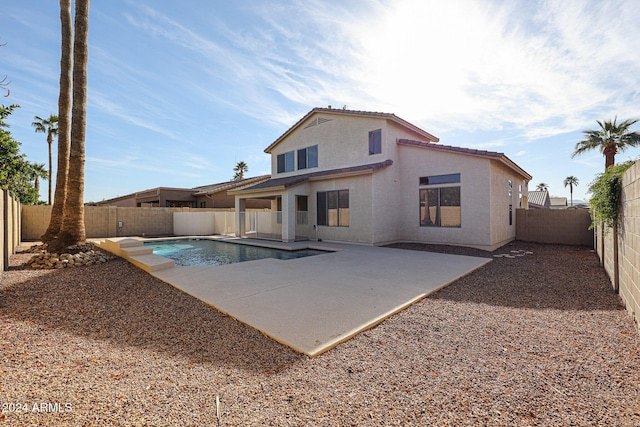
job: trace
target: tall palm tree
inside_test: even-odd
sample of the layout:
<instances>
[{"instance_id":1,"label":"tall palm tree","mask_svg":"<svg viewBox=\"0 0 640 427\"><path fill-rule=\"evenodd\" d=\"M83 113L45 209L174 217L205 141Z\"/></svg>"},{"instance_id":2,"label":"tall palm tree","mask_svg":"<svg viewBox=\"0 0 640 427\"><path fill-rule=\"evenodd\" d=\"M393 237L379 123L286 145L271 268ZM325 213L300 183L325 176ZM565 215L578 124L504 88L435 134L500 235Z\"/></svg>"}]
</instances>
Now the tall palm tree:
<instances>
[{"instance_id":1,"label":"tall palm tree","mask_svg":"<svg viewBox=\"0 0 640 427\"><path fill-rule=\"evenodd\" d=\"M58 102L59 117L58 126L58 163L54 199L49 226L41 238L44 243L49 243L58 236L63 220L63 214L66 195L66 191L69 163L70 139L69 140L70 118L71 88L72 56L72 46L73 40L72 27L71 0L60 0L61 40L61 54L60 90Z\"/></svg>"},{"instance_id":2,"label":"tall palm tree","mask_svg":"<svg viewBox=\"0 0 640 427\"><path fill-rule=\"evenodd\" d=\"M49 246L51 250L58 250L86 240L86 233L84 221L84 204L83 199L84 183L86 116L87 73L88 51L88 30L89 0L75 0L75 16L73 46L72 99L71 132L67 188L63 213L63 221L57 239Z\"/></svg>"},{"instance_id":3,"label":"tall palm tree","mask_svg":"<svg viewBox=\"0 0 640 427\"><path fill-rule=\"evenodd\" d=\"M544 183L539 183L538 185L537 183L536 190L539 191L548 191L548 184Z\"/></svg>"},{"instance_id":4,"label":"tall palm tree","mask_svg":"<svg viewBox=\"0 0 640 427\"><path fill-rule=\"evenodd\" d=\"M36 133L46 133L47 135L49 167L48 174L52 177L52 149L53 137L58 134L58 115L50 114L49 118L46 119L35 115L32 125L34 128ZM51 180L49 180L48 197L48 204L52 204L52 185Z\"/></svg>"},{"instance_id":5,"label":"tall palm tree","mask_svg":"<svg viewBox=\"0 0 640 427\"><path fill-rule=\"evenodd\" d=\"M619 152L623 152L628 148L640 145L640 133L636 132L632 132L628 129L633 125L639 121L636 119L629 119L617 124L617 116L611 121L597 122L600 128L595 130L589 130L583 131L586 139L576 143L572 157L597 148L605 155L605 170L615 163L615 155Z\"/></svg>"},{"instance_id":6,"label":"tall palm tree","mask_svg":"<svg viewBox=\"0 0 640 427\"><path fill-rule=\"evenodd\" d=\"M570 188L571 202L571 206L573 206L573 200L572 195L574 186L578 186L579 180L577 177L573 176L569 176L563 181L565 189L568 185Z\"/></svg>"},{"instance_id":7,"label":"tall palm tree","mask_svg":"<svg viewBox=\"0 0 640 427\"><path fill-rule=\"evenodd\" d=\"M248 172L249 168L247 164L243 161L239 161L235 166L233 170L235 174L233 179L237 181L240 180L244 179L244 173Z\"/></svg>"}]
</instances>

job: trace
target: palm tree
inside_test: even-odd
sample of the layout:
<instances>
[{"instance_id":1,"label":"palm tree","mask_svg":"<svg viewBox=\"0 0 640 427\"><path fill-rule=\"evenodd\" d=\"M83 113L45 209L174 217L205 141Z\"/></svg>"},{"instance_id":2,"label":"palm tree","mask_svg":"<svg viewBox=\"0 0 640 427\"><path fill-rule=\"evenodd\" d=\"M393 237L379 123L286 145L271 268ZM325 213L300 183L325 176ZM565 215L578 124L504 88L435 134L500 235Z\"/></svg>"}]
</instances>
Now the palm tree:
<instances>
[{"instance_id":1,"label":"palm tree","mask_svg":"<svg viewBox=\"0 0 640 427\"><path fill-rule=\"evenodd\" d=\"M34 187L39 194L39 178L45 179L49 179L49 176L45 166L45 164L39 163L30 163L30 172L31 176L34 181Z\"/></svg>"},{"instance_id":2,"label":"palm tree","mask_svg":"<svg viewBox=\"0 0 640 427\"><path fill-rule=\"evenodd\" d=\"M86 124L87 65L88 59L88 30L89 0L75 0L75 17L73 47L73 62L72 85L73 89L71 123L71 139L69 155L68 178L65 197L62 224L56 240L49 245L50 250L57 251L63 248L82 242L86 240L86 233L84 221L84 205L83 201L84 185L85 144Z\"/></svg>"},{"instance_id":3,"label":"palm tree","mask_svg":"<svg viewBox=\"0 0 640 427\"><path fill-rule=\"evenodd\" d=\"M41 238L44 243L49 243L58 236L63 220L63 215L66 195L66 191L69 163L70 139L69 140L70 118L71 88L72 56L72 44L73 40L72 27L71 4L70 0L60 0L61 37L61 55L60 90L58 102L59 117L58 126L58 163L54 199L49 226Z\"/></svg>"},{"instance_id":4,"label":"palm tree","mask_svg":"<svg viewBox=\"0 0 640 427\"><path fill-rule=\"evenodd\" d=\"M571 201L571 206L573 206L573 200L572 195L574 186L578 186L579 181L577 177L573 176L569 176L563 181L565 189L568 185L570 187Z\"/></svg>"},{"instance_id":5,"label":"palm tree","mask_svg":"<svg viewBox=\"0 0 640 427\"><path fill-rule=\"evenodd\" d=\"M597 122L601 129L583 131L586 138L576 144L572 157L597 148L605 155L605 170L615 163L615 155L619 152L623 152L628 148L640 145L640 133L628 131L631 126L639 121L636 119L629 119L617 124L617 116L611 121Z\"/></svg>"},{"instance_id":6,"label":"palm tree","mask_svg":"<svg viewBox=\"0 0 640 427\"><path fill-rule=\"evenodd\" d=\"M47 137L49 160L49 168L48 172L49 176L52 176L52 150L53 136L56 136L58 132L58 116L51 113L48 119L37 116L34 117L34 122L31 123L34 128L36 133L46 133ZM52 201L52 185L51 180L49 180L48 197L48 204L50 205Z\"/></svg>"},{"instance_id":7,"label":"palm tree","mask_svg":"<svg viewBox=\"0 0 640 427\"><path fill-rule=\"evenodd\" d=\"M233 180L237 180L236 181L244 179L244 172L248 172L249 168L247 164L243 161L239 161L235 166L233 170L235 173Z\"/></svg>"},{"instance_id":8,"label":"palm tree","mask_svg":"<svg viewBox=\"0 0 640 427\"><path fill-rule=\"evenodd\" d=\"M548 191L548 184L544 183L540 183L536 186L536 190L539 191Z\"/></svg>"}]
</instances>

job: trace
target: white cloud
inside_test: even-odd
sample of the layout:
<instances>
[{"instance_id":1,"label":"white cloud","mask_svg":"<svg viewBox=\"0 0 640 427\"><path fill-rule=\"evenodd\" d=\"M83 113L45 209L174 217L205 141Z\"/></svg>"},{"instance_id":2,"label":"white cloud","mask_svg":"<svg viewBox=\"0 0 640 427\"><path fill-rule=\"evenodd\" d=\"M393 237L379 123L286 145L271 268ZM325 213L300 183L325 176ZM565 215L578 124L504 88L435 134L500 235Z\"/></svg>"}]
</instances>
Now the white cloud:
<instances>
[{"instance_id":1,"label":"white cloud","mask_svg":"<svg viewBox=\"0 0 640 427\"><path fill-rule=\"evenodd\" d=\"M318 1L299 3L285 1L254 6L244 18L253 25L213 18L208 29L180 22L149 7L132 4L132 11L125 14L127 22L152 37L163 40L191 53L193 66L210 77L211 88L201 81L181 82L193 97L212 102L276 126L289 126L313 106L345 105L349 108L393 112L406 119L442 133L456 129L504 131L532 141L590 127L595 119L614 115L640 117L640 94L627 89L640 86L640 26L636 26L640 11L634 0L600 3L571 0L560 2L518 3L466 0L455 2L400 0L391 3L376 1L326 4ZM225 86L212 83L224 80Z\"/></svg>"},{"instance_id":2,"label":"white cloud","mask_svg":"<svg viewBox=\"0 0 640 427\"><path fill-rule=\"evenodd\" d=\"M538 3L535 8L528 3L509 3L484 1L436 2L417 0L401 0L393 3L367 2L372 13L364 17L351 13L347 7L332 5L331 13L343 19L329 21L324 8L287 4L287 12L270 5L259 10L268 27L253 34L226 33L243 50L236 62L255 65L253 69L241 68L254 79L255 87L265 86L288 100L306 107L329 104L347 104L350 108L389 111L418 123L425 122L444 131L459 128L470 130L500 130L511 127L529 138L547 137L582 128L592 122L594 117L619 111L639 112L638 94L630 99L627 87L638 87L640 63L637 53L640 42L640 27L635 24L639 6L630 1L604 4L578 1ZM606 32L593 29L607 28Z\"/></svg>"}]
</instances>

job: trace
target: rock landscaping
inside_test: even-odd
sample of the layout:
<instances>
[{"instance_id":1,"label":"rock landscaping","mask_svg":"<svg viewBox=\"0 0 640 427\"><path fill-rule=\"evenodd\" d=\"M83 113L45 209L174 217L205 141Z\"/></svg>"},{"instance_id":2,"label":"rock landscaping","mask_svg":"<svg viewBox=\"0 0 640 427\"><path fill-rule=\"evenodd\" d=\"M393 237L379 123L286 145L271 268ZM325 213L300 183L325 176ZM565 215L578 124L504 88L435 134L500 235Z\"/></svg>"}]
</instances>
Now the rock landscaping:
<instances>
[{"instance_id":1,"label":"rock landscaping","mask_svg":"<svg viewBox=\"0 0 640 427\"><path fill-rule=\"evenodd\" d=\"M406 248L489 257L491 263L314 359L303 356L120 259L83 268L37 269L23 268L31 253L13 255L8 272L0 272L0 361L0 426L519 426L606 426L635 427L640 425L640 339L631 315L625 310L593 252L588 248L515 242L494 254L534 253L513 257L493 257L493 253L462 248L407 244Z\"/></svg>"},{"instance_id":2,"label":"rock landscaping","mask_svg":"<svg viewBox=\"0 0 640 427\"><path fill-rule=\"evenodd\" d=\"M46 245L40 245L32 247L29 251L37 254L27 261L26 265L34 269L56 269L86 266L96 264L105 263L115 258L115 257L106 253L96 249L92 243L86 243L81 245L77 245L66 249L70 252L60 254L48 252Z\"/></svg>"}]
</instances>

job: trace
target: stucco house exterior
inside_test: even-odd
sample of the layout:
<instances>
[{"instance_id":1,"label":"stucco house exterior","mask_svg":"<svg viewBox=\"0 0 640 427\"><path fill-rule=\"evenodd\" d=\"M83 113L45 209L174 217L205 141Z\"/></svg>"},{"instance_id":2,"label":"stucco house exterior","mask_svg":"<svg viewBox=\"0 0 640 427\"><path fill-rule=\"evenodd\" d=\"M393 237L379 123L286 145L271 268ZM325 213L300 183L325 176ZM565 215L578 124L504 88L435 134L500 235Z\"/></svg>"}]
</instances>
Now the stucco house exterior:
<instances>
[{"instance_id":1,"label":"stucco house exterior","mask_svg":"<svg viewBox=\"0 0 640 427\"><path fill-rule=\"evenodd\" d=\"M310 239L379 245L402 241L460 245L493 250L515 238L515 209L526 204L530 175L502 153L440 145L438 138L393 114L315 107L264 150L271 155L271 179L228 193L235 196L236 236L274 238L288 242L301 239ZM272 213L248 215L247 201L256 199L271 200Z\"/></svg>"}]
</instances>

